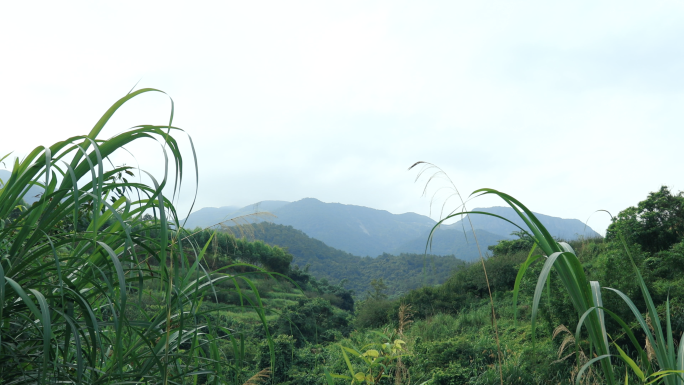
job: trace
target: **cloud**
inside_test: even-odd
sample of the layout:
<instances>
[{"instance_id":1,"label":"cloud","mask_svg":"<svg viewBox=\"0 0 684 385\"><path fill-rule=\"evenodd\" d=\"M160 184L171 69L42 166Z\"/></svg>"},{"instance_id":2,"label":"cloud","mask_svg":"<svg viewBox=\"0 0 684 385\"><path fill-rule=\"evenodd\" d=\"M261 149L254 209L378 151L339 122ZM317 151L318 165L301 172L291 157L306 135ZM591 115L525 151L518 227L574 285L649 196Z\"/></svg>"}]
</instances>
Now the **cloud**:
<instances>
[{"instance_id":1,"label":"cloud","mask_svg":"<svg viewBox=\"0 0 684 385\"><path fill-rule=\"evenodd\" d=\"M196 4L173 2L61 5L45 2L38 7L16 3L1 6L0 22L5 60L0 63L0 124L3 128L0 153L26 154L32 147L87 132L103 112L136 83L166 90L176 103L175 123L192 135L200 166L198 206L246 205L264 199L296 200L305 197L364 205L396 212L413 211L428 214L428 202L406 168L417 160L432 161L448 171L464 194L483 186L506 190L540 213L584 220L596 209L608 209L615 214L664 184L683 190L677 159L682 138L682 82L678 73L684 59L679 43L684 35L681 4L674 2L651 4L634 2L514 3L370 1L337 3L305 2L220 2ZM166 123L170 101L162 95L146 95L122 109L110 123L106 136L140 123ZM160 152L147 143L131 147L142 166L160 173ZM608 219L591 219L599 232L607 226ZM188 208L192 193L184 193L179 204ZM193 157L185 143L185 159ZM187 186L194 186L191 169ZM116 161L135 162L123 156Z\"/></svg>"}]
</instances>

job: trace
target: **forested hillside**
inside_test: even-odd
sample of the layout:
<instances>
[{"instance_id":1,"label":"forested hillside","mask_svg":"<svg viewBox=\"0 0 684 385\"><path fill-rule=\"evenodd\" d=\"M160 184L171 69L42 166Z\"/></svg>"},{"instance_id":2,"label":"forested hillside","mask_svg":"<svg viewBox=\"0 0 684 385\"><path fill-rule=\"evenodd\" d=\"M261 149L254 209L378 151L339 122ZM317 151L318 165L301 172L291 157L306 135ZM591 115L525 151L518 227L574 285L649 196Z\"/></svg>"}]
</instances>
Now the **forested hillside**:
<instances>
[{"instance_id":1,"label":"forested hillside","mask_svg":"<svg viewBox=\"0 0 684 385\"><path fill-rule=\"evenodd\" d=\"M426 255L422 253L391 255L386 253L374 258L357 256L335 249L316 239L312 238L290 226L286 226L265 222L249 225L241 230L232 230L238 237L243 235L249 240L257 241L255 245L262 241L267 244L282 247L292 256L292 264L320 279L325 279L336 285L342 282L344 287L353 291L357 296L364 297L366 292L371 289L371 281L382 279L387 286L387 295L394 296L422 286L439 284L445 281L453 271L465 266L465 262L450 256ZM239 250L232 247L233 242L242 245L242 240L233 238L232 233L219 233L220 244L217 249L229 255L240 254ZM204 231L197 235L199 245L208 237L209 231ZM213 244L209 250L214 251ZM254 263L251 259L246 261Z\"/></svg>"}]
</instances>

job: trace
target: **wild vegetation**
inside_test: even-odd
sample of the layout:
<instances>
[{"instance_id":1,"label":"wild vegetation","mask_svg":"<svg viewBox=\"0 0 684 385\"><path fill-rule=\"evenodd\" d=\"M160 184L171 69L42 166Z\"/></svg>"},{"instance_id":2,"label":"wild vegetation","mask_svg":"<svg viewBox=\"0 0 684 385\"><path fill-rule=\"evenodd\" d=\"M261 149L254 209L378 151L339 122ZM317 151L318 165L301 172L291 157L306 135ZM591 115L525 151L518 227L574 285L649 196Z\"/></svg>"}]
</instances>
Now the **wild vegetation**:
<instances>
[{"instance_id":1,"label":"wild vegetation","mask_svg":"<svg viewBox=\"0 0 684 385\"><path fill-rule=\"evenodd\" d=\"M508 194L487 188L475 194L494 194L516 210L527 226L490 248L480 264L420 255L382 256L374 260L333 253L290 228L265 224L252 228L244 238L223 232L182 229L171 198L163 193L179 189L185 167L176 137L182 131L169 124L136 127L108 139L99 138L106 123L119 107L138 95L157 90L143 89L123 97L105 113L88 135L70 138L47 148L39 147L23 159L11 162L12 174L0 186L0 384L92 383L235 384L538 384L649 383L682 384L684 363L684 197L664 187L616 216L605 237L564 242L551 237L532 212ZM108 160L132 141L157 139L172 171L147 183L130 181L147 173L127 166L112 166ZM44 193L31 206L22 199L31 187L40 186ZM288 249L268 244L276 238L292 238ZM339 271L322 274L321 259ZM295 251L306 257L304 266L296 264Z\"/></svg>"},{"instance_id":2,"label":"wild vegetation","mask_svg":"<svg viewBox=\"0 0 684 385\"><path fill-rule=\"evenodd\" d=\"M242 232L247 239L284 247L292 256L292 263L320 278L335 282L345 281L344 286L362 296L373 287L369 284L373 280L384 280L387 286L387 295L394 297L423 286L430 286L443 283L454 271L466 266L465 262L451 255L434 255L401 253L396 255L384 253L373 258L356 256L331 247L322 242L307 235L291 226L286 226L265 222L252 224Z\"/></svg>"},{"instance_id":3,"label":"wild vegetation","mask_svg":"<svg viewBox=\"0 0 684 385\"><path fill-rule=\"evenodd\" d=\"M182 383L202 380L216 383L239 379L243 374L234 370L241 365L229 362L218 348L219 330L206 322L212 313L201 309L203 295L220 282L241 280L251 286L251 281L241 273L209 275L202 265L203 251L195 247L189 257L172 201L163 191L178 191L183 175L183 159L174 134L181 132L171 124L138 126L107 139L100 138L104 125L122 105L140 94L159 91L142 88L123 97L108 110L87 135L72 137L48 147L38 147L24 158L11 163L11 176L3 182L0 191L0 371L2 384L47 383ZM157 141L166 162L165 169L174 170L158 179L143 171L124 166L111 166L110 158L130 143L139 140ZM30 206L22 198L33 185L43 189L41 198ZM257 297L252 304L265 326L266 320ZM135 173L149 176L150 184L131 181ZM223 330L228 336L234 338L231 331Z\"/></svg>"}]
</instances>

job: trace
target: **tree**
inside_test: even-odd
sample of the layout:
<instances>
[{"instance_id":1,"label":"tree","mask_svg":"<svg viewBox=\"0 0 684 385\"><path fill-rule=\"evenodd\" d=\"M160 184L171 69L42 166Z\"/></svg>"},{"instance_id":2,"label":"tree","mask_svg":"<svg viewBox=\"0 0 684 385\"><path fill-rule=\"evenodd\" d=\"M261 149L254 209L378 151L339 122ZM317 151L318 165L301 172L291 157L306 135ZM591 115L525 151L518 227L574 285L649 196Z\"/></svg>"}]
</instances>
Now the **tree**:
<instances>
[{"instance_id":1,"label":"tree","mask_svg":"<svg viewBox=\"0 0 684 385\"><path fill-rule=\"evenodd\" d=\"M273 331L273 335L291 335L295 337L295 342L296 347L302 347L308 342L317 344L323 342L331 342L351 332L351 315L347 312L341 310L331 305L330 302L322 298L306 298L298 300L296 304L290 305L285 308L277 319L270 324Z\"/></svg>"},{"instance_id":2,"label":"tree","mask_svg":"<svg viewBox=\"0 0 684 385\"><path fill-rule=\"evenodd\" d=\"M374 300L383 300L387 299L387 294L385 293L388 289L387 285L384 283L382 278L376 279L372 279L370 283L371 287L373 288L373 292L370 293L370 298Z\"/></svg>"},{"instance_id":3,"label":"tree","mask_svg":"<svg viewBox=\"0 0 684 385\"><path fill-rule=\"evenodd\" d=\"M607 236L609 240L617 238L620 231L628 242L640 245L642 250L648 252L656 252L669 249L673 245L681 240L684 235L684 192L673 194L667 186L662 186L659 191L649 193L647 199L638 203L637 207L629 207L621 212L609 227Z\"/></svg>"},{"instance_id":4,"label":"tree","mask_svg":"<svg viewBox=\"0 0 684 385\"><path fill-rule=\"evenodd\" d=\"M520 251L529 252L532 248L535 242L533 238L528 234L522 231L516 231L511 233L512 236L517 236L519 239L507 240L500 240L496 245L492 245L488 246L488 250L492 251L495 256L500 255L513 254Z\"/></svg>"}]
</instances>

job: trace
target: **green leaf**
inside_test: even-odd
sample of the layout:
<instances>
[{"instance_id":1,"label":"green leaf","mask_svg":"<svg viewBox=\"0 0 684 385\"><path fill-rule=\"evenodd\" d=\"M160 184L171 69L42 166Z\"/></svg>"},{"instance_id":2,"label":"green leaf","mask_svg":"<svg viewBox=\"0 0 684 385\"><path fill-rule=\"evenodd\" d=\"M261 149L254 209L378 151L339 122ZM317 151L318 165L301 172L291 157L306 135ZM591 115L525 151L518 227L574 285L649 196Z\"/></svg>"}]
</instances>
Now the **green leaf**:
<instances>
[{"instance_id":1,"label":"green leaf","mask_svg":"<svg viewBox=\"0 0 684 385\"><path fill-rule=\"evenodd\" d=\"M517 322L518 308L517 304L521 281L527 269L542 256L538 254L533 256L533 253L538 245L535 243L526 260L521 266L517 274L516 279L514 285L513 297L514 319L514 326L518 327L517 326Z\"/></svg>"},{"instance_id":2,"label":"green leaf","mask_svg":"<svg viewBox=\"0 0 684 385\"><path fill-rule=\"evenodd\" d=\"M623 361L629 365L629 366L641 381L644 381L645 379L644 373L642 371L634 361L616 344L615 343L613 344L618 351Z\"/></svg>"},{"instance_id":3,"label":"green leaf","mask_svg":"<svg viewBox=\"0 0 684 385\"><path fill-rule=\"evenodd\" d=\"M327 367L324 367L324 371L327 383L327 385L334 385L334 381L333 378L329 372Z\"/></svg>"},{"instance_id":4,"label":"green leaf","mask_svg":"<svg viewBox=\"0 0 684 385\"><path fill-rule=\"evenodd\" d=\"M578 372L576 379L576 385L580 385L584 373L591 365L597 361L602 360L602 359L611 357L610 353L605 355L602 355L594 358L590 360L585 364L584 364Z\"/></svg>"},{"instance_id":5,"label":"green leaf","mask_svg":"<svg viewBox=\"0 0 684 385\"><path fill-rule=\"evenodd\" d=\"M344 358L346 364L352 378L356 375L355 374L353 368L345 350L346 350L346 348L340 345L339 345L342 349L343 358Z\"/></svg>"}]
</instances>

